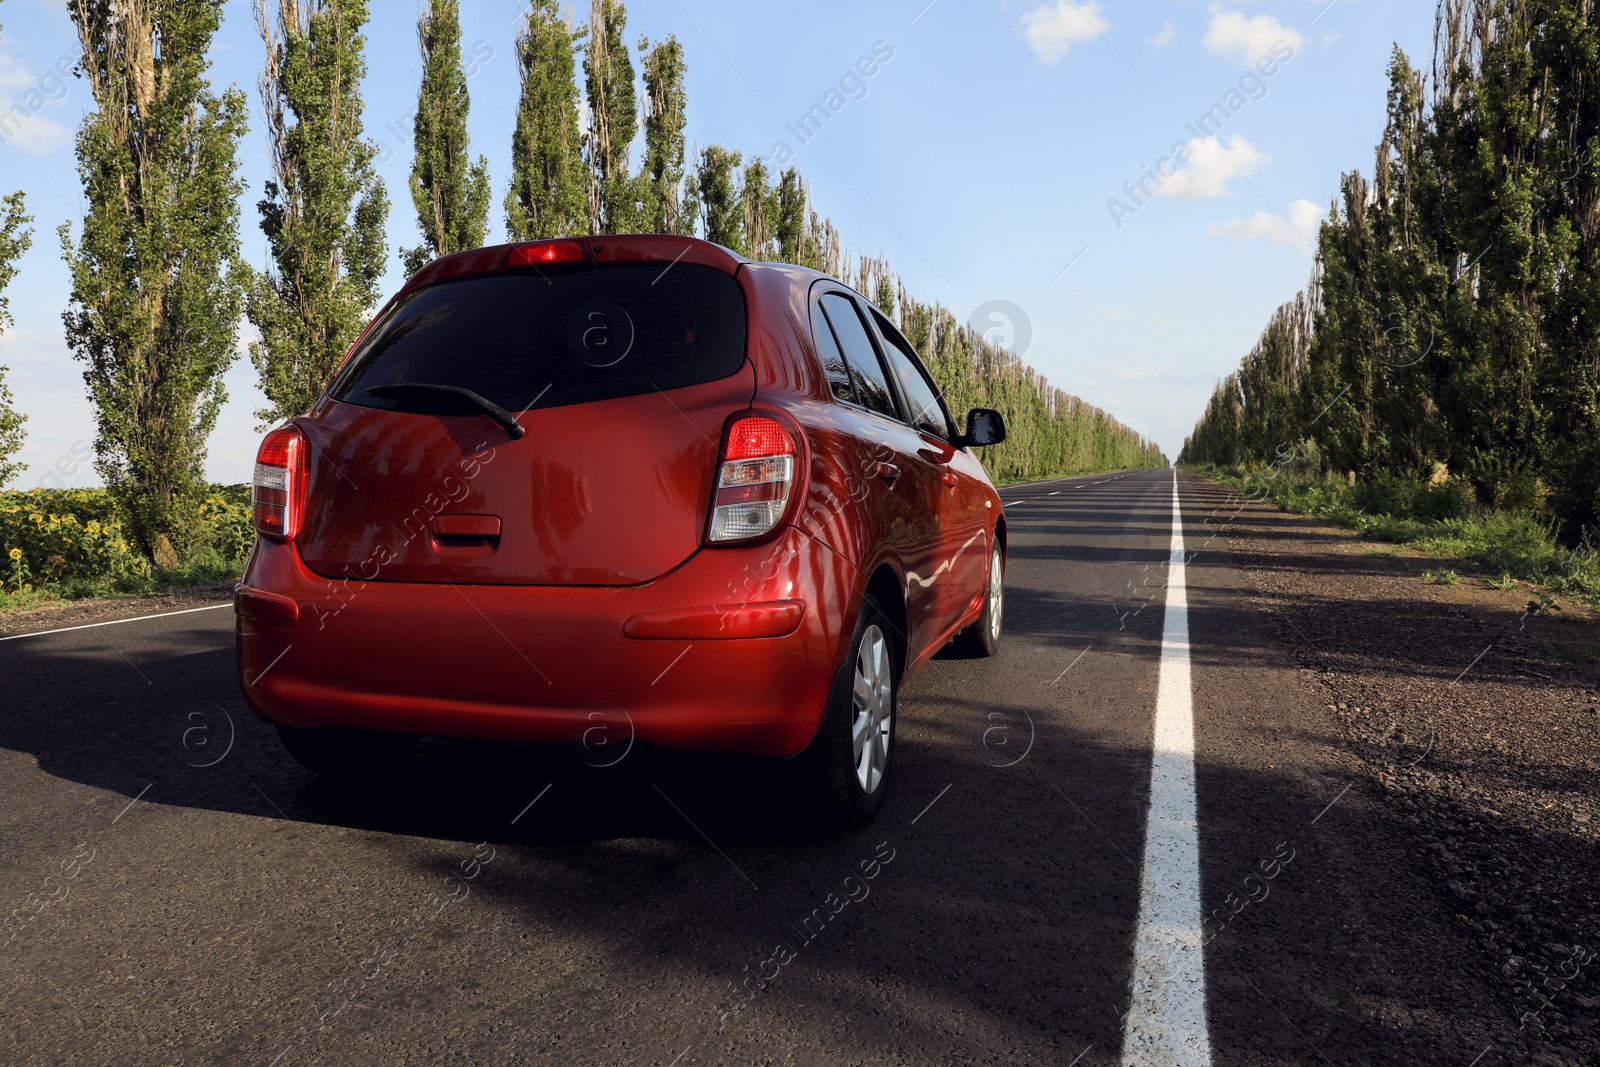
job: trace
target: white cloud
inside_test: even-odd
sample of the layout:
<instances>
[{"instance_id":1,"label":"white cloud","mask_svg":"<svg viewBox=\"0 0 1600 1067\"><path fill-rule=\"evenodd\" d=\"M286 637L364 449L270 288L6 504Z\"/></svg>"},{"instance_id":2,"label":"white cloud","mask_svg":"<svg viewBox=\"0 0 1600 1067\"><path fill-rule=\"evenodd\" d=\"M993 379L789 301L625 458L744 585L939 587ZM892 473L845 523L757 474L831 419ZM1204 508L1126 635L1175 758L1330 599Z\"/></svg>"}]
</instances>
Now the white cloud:
<instances>
[{"instance_id":1,"label":"white cloud","mask_svg":"<svg viewBox=\"0 0 1600 1067\"><path fill-rule=\"evenodd\" d=\"M1065 55L1072 44L1093 38L1111 27L1099 3L1076 4L1069 0L1058 0L1053 6L1046 4L1023 16L1019 24L1036 57L1047 63L1055 63Z\"/></svg>"},{"instance_id":2,"label":"white cloud","mask_svg":"<svg viewBox=\"0 0 1600 1067\"><path fill-rule=\"evenodd\" d=\"M1250 66L1271 53L1275 45L1297 51L1305 45L1305 38L1301 33L1286 26L1273 16L1265 14L1248 17L1241 11L1226 12L1213 7L1211 23L1202 42L1207 51L1218 56L1237 59Z\"/></svg>"},{"instance_id":3,"label":"white cloud","mask_svg":"<svg viewBox=\"0 0 1600 1067\"><path fill-rule=\"evenodd\" d=\"M34 155L48 155L70 138L70 130L40 113L42 109L64 99L68 92L67 84L55 71L47 71L43 76L36 75L10 55L0 52L0 147L15 147Z\"/></svg>"},{"instance_id":4,"label":"white cloud","mask_svg":"<svg viewBox=\"0 0 1600 1067\"><path fill-rule=\"evenodd\" d=\"M1150 47L1162 47L1174 41L1177 35L1176 27L1171 20L1165 20L1159 32L1145 41Z\"/></svg>"},{"instance_id":5,"label":"white cloud","mask_svg":"<svg viewBox=\"0 0 1600 1067\"><path fill-rule=\"evenodd\" d=\"M1233 178L1251 174L1272 157L1258 150L1241 136L1234 135L1225 147L1217 136L1197 138L1186 143L1188 161L1161 182L1157 191L1159 195L1177 199L1194 199L1224 196L1232 193L1226 184Z\"/></svg>"},{"instance_id":6,"label":"white cloud","mask_svg":"<svg viewBox=\"0 0 1600 1067\"><path fill-rule=\"evenodd\" d=\"M1306 258L1310 258L1314 249L1323 212L1317 204L1304 198L1290 204L1287 219L1275 212L1259 211L1247 218L1236 218L1224 223L1213 223L1208 230L1211 235L1236 240L1265 239L1273 244L1295 244Z\"/></svg>"}]
</instances>

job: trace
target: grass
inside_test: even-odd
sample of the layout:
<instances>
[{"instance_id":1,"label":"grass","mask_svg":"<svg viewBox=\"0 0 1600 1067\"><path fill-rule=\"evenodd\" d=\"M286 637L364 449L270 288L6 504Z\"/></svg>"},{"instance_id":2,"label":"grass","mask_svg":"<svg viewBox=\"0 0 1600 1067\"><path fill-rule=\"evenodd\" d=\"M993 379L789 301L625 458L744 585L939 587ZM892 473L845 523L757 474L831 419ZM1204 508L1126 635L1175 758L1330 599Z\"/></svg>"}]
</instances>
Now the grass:
<instances>
[{"instance_id":1,"label":"grass","mask_svg":"<svg viewBox=\"0 0 1600 1067\"><path fill-rule=\"evenodd\" d=\"M1201 471L1244 495L1269 501L1288 511L1325 518L1364 537L1414 551L1441 561L1457 561L1464 569L1499 576L1483 580L1498 590L1514 588L1518 579L1571 597L1600 610L1600 551L1590 544L1571 549L1558 543L1551 530L1531 515L1479 508L1464 487L1453 482L1432 486L1389 482L1351 486L1343 480L1294 470L1205 468ZM1457 571L1446 568L1427 572L1423 580L1450 587L1461 581Z\"/></svg>"},{"instance_id":2,"label":"grass","mask_svg":"<svg viewBox=\"0 0 1600 1067\"><path fill-rule=\"evenodd\" d=\"M113 581L80 580L50 583L40 587L26 586L22 589L0 588L0 616L72 601L107 598L121 598L232 586L238 582L243 570L242 561L231 563L201 560L169 570L153 568L148 575L126 577Z\"/></svg>"}]
</instances>

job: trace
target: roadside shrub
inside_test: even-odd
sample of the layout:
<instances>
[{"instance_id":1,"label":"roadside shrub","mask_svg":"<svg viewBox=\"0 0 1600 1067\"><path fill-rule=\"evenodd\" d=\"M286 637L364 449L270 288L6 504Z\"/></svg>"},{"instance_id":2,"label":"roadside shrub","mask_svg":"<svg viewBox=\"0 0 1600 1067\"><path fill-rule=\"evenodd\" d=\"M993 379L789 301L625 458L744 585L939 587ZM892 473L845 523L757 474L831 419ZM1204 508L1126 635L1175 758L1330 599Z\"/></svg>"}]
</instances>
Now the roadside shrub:
<instances>
[{"instance_id":1,"label":"roadside shrub","mask_svg":"<svg viewBox=\"0 0 1600 1067\"><path fill-rule=\"evenodd\" d=\"M1413 517L1427 521L1435 521L1466 518L1474 509L1475 503L1472 491L1467 485L1459 480L1450 480L1437 485L1424 485L1413 492L1406 509Z\"/></svg>"},{"instance_id":2,"label":"roadside shrub","mask_svg":"<svg viewBox=\"0 0 1600 1067\"><path fill-rule=\"evenodd\" d=\"M1349 503L1358 510L1374 515L1400 516L1406 514L1409 494L1398 482L1387 479L1354 486L1348 491Z\"/></svg>"},{"instance_id":3,"label":"roadside shrub","mask_svg":"<svg viewBox=\"0 0 1600 1067\"><path fill-rule=\"evenodd\" d=\"M221 583L238 574L254 540L247 487L215 487L202 502L198 518L199 540L176 570L158 569L130 543L110 496L104 489L40 490L0 492L0 592L17 605L37 602L40 594L77 597L137 592L165 586Z\"/></svg>"}]
</instances>

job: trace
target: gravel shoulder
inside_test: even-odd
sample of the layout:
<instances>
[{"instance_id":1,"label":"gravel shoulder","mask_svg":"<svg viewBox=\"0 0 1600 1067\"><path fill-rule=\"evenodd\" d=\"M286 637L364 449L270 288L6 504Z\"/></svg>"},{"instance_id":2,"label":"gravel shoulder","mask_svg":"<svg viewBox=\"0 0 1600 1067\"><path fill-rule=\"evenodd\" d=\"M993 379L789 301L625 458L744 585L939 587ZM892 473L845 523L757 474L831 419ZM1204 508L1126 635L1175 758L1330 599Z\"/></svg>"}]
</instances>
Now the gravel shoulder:
<instances>
[{"instance_id":1,"label":"gravel shoulder","mask_svg":"<svg viewBox=\"0 0 1600 1067\"><path fill-rule=\"evenodd\" d=\"M1349 876L1372 880L1364 923L1374 935L1361 992L1376 994L1374 1010L1395 1035L1453 1020L1460 1043L1485 1049L1479 1063L1589 1064L1600 1062L1600 848L1600 802L1594 787L1600 764L1600 621L1576 603L1552 613L1529 613L1530 588L1498 590L1469 574L1456 586L1427 585L1421 576L1438 562L1382 549L1336 528L1239 497L1225 487L1189 475L1250 588L1242 590L1263 615L1280 651L1295 664L1314 703L1304 729L1333 742L1328 757L1347 768L1353 781ZM1406 966L1396 947L1428 952ZM1405 899L1382 899L1381 885L1403 891Z\"/></svg>"}]
</instances>

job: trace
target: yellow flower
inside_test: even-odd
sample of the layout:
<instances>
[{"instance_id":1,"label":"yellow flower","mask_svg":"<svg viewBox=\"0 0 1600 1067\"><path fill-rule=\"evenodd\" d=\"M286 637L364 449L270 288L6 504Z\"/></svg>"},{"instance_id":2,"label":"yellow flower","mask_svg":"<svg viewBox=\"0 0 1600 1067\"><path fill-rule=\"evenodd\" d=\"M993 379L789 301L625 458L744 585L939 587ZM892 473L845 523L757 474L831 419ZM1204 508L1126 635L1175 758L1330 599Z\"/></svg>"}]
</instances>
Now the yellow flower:
<instances>
[{"instance_id":1,"label":"yellow flower","mask_svg":"<svg viewBox=\"0 0 1600 1067\"><path fill-rule=\"evenodd\" d=\"M18 548L11 548L9 554L9 558L13 560L19 560L22 558L23 554L22 550Z\"/></svg>"}]
</instances>

